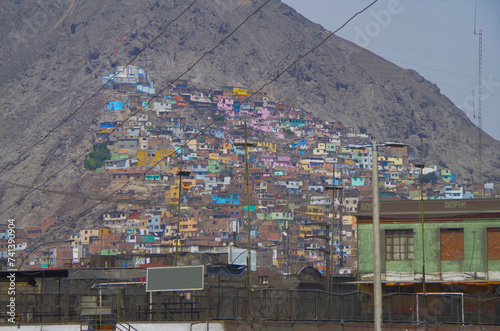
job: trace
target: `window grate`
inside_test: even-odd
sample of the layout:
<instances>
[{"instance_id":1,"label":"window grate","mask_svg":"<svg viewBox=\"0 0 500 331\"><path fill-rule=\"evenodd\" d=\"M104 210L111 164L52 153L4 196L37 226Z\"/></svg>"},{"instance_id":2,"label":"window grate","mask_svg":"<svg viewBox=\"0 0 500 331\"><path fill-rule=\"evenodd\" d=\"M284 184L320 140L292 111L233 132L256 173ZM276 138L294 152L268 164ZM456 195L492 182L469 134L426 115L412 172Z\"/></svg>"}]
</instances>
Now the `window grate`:
<instances>
[{"instance_id":1,"label":"window grate","mask_svg":"<svg viewBox=\"0 0 500 331\"><path fill-rule=\"evenodd\" d=\"M386 261L405 261L414 259L414 245L413 230L386 230L385 233L386 236L385 241L386 245Z\"/></svg>"}]
</instances>

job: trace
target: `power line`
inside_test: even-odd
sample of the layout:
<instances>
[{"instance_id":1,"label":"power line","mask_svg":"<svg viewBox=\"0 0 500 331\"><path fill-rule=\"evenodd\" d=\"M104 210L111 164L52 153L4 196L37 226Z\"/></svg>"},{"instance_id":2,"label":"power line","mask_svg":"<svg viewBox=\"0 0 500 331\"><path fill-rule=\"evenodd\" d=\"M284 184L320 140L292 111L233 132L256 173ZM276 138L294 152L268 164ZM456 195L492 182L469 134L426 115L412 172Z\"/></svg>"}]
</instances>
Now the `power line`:
<instances>
[{"instance_id":1,"label":"power line","mask_svg":"<svg viewBox=\"0 0 500 331\"><path fill-rule=\"evenodd\" d=\"M263 8L263 7L272 0L267 0L260 6L243 20L235 29L212 48L208 51L207 51L191 65L188 69L168 84L161 90L149 99L148 103L158 96L167 88L190 71L207 55L217 48L230 37L245 23L254 15ZM77 111L83 107L84 103L94 97L97 93L103 89L105 85L104 85L89 98L84 101L70 116L66 118L46 135L36 143L21 154L18 159L27 152L47 137L51 133L71 117ZM48 181L53 178L62 171L78 160L78 159L87 154L87 150L94 147L97 143L91 145L91 147L80 154L70 163L60 169L55 173L47 178L44 182L35 188L36 189L40 188ZM146 46L143 50L150 45L153 41L158 39L165 31L167 27L173 23L177 19L193 5L198 0L194 0L188 7L163 29L163 31ZM140 107L137 111L129 115L120 125L116 127L106 136L100 142L104 141L119 128L129 119L134 116L142 110ZM1 211L0 215L2 214L17 204L34 191L33 189L32 191L22 197L7 208ZM213 123L212 121L202 132L206 131ZM146 170L146 172L152 169L156 164L154 166ZM5 166L0 175L6 168ZM135 59L139 55L136 55ZM186 144L181 147L185 147ZM132 59L129 64L133 61ZM172 154L167 156L174 155Z\"/></svg>"},{"instance_id":2,"label":"power line","mask_svg":"<svg viewBox=\"0 0 500 331\"><path fill-rule=\"evenodd\" d=\"M296 59L288 66L280 72L271 80L264 84L250 95L246 97L242 104L261 91L268 85L275 81L286 72L294 65L320 47L336 33L344 27L357 16L365 11L379 0L375 0L364 8L356 13L336 30L332 32L319 43L303 55ZM207 55L218 47L241 27L249 19L258 12L261 8L271 1L267 0L234 29L230 34L223 39L215 46L210 50L204 53L201 58L200 58L182 74L174 80L174 82L179 79L187 73ZM199 133L202 134L208 130L213 124L222 119L235 110L235 108L221 115L210 123ZM126 183L122 186L100 201L98 205L109 199L112 195L125 187L134 181L135 179ZM68 164L53 175L51 176L36 188L42 187L45 183L71 164ZM164 90L173 83L169 83L166 87L153 96L150 100L152 100L164 91ZM153 168L163 160L160 159L144 172L145 173ZM18 203L16 202L6 209L0 212L0 215ZM194 138L191 138L184 143L181 147L182 149ZM85 154L87 153L85 151L76 158L73 162ZM176 151L166 156L167 157L174 155ZM20 201L32 192L30 192L19 200ZM95 207L91 207L84 212L85 213ZM113 131L102 140L105 140Z\"/></svg>"},{"instance_id":3,"label":"power line","mask_svg":"<svg viewBox=\"0 0 500 331\"><path fill-rule=\"evenodd\" d=\"M71 197L72 198L87 200L91 200L101 202L106 202L119 204L130 205L130 202L122 202L118 200L101 199L87 195L82 193L74 192L68 192L37 187L30 186L3 180L0 180L4 184L32 190L33 191L38 191L53 194ZM157 206L157 204L153 204L137 202L134 202L134 204L145 206ZM112 193L116 193L115 191Z\"/></svg>"},{"instance_id":4,"label":"power line","mask_svg":"<svg viewBox=\"0 0 500 331\"><path fill-rule=\"evenodd\" d=\"M431 57L440 59L458 61L463 62L467 62L472 64L476 63L474 59L470 59L459 57L448 55L444 55L424 50L411 48L398 45L374 39L370 41L376 44L379 44L384 47L402 51L405 52L412 53L417 55ZM492 66L500 66L500 63L494 62L485 62L485 64ZM348 33L344 33L343 35L349 36L351 40L356 36Z\"/></svg>"},{"instance_id":5,"label":"power line","mask_svg":"<svg viewBox=\"0 0 500 331\"><path fill-rule=\"evenodd\" d=\"M53 132L66 122L84 106L87 102L93 98L103 90L106 85L104 84L95 92L91 96L87 98L73 111L60 122L46 133L43 137L38 140L33 144L22 152L15 161L9 163L3 167L0 171L0 175L11 165L21 159L21 157L44 140ZM146 49L153 43L161 36L165 33L166 29L184 14L188 10L192 7L197 0L193 0L189 6L185 8L182 12L169 23L165 26L163 30L141 49L139 51L128 63L125 68L132 64L135 59ZM111 81L111 77L108 81Z\"/></svg>"},{"instance_id":6,"label":"power line","mask_svg":"<svg viewBox=\"0 0 500 331\"><path fill-rule=\"evenodd\" d=\"M425 66L415 64L403 61L400 60L387 57L383 57L388 60L389 60L406 64L413 66L430 70L444 73L454 75L470 78L474 78L473 76L469 75L462 74L454 72L446 71L434 68L432 68Z\"/></svg>"}]
</instances>

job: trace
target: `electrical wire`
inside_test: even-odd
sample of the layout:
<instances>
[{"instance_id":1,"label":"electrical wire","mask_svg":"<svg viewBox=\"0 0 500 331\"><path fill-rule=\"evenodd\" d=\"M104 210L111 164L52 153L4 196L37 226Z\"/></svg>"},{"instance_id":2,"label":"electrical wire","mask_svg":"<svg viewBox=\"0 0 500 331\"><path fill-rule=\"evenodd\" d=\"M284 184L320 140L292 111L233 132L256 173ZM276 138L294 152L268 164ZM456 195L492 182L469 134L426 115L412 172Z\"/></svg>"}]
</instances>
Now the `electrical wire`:
<instances>
[{"instance_id":1,"label":"electrical wire","mask_svg":"<svg viewBox=\"0 0 500 331\"><path fill-rule=\"evenodd\" d=\"M261 91L267 86L278 79L294 65L317 49L321 46L357 16L365 11L379 0L375 0L356 13L336 30L332 32L319 43L303 55L302 55L281 71L271 80L263 85L244 100L241 104L248 101L252 97ZM200 59L199 59L182 74L172 82L156 94L149 100L152 100L164 91L167 87L172 85L175 81L179 79L187 73L207 55L221 45L226 40L249 19L258 12L261 8L271 1L267 0L241 23L227 36L212 49L204 53ZM202 130L200 130L200 135L207 131L213 124L226 117L230 113L236 109L233 109L221 115L210 123ZM95 206L88 209L82 213L85 213L93 208L98 206L108 199L114 194L130 184L135 180L135 179L126 183L118 189L111 193L103 199ZM52 178L70 165L72 163L69 163L54 174L37 187L38 189L45 184L48 180ZM7 211L31 193L31 192L4 210L0 212L0 215ZM147 169L144 173L146 173L152 169L163 160L158 160L154 165ZM186 143L181 146L181 150L191 141L195 138L190 138ZM80 154L77 159L86 154L85 152ZM175 151L167 156L166 157L174 155Z\"/></svg>"},{"instance_id":2,"label":"electrical wire","mask_svg":"<svg viewBox=\"0 0 500 331\"><path fill-rule=\"evenodd\" d=\"M105 203L105 202L112 203L127 205L132 204L129 202L122 202L118 200L107 200L93 197L82 193L72 192L68 192L56 190L42 188L25 185L3 180L0 180L4 184L18 187L52 194L65 196L78 199L89 200L97 201ZM159 205L157 204L143 203L139 202L134 202L134 204L143 206L147 206L154 207Z\"/></svg>"},{"instance_id":3,"label":"electrical wire","mask_svg":"<svg viewBox=\"0 0 500 331\"><path fill-rule=\"evenodd\" d=\"M235 29L218 43L211 49L207 51L190 66L190 67L161 90L149 99L148 103L158 96L171 85L190 71L206 56L221 45L225 41L230 37L245 23L254 15L263 8L263 7L272 0L267 0L260 6L243 20ZM139 113L143 109L139 108L138 110L130 114L123 122L108 133L101 141L94 143L86 150L75 158L72 162L67 164L52 175L48 177L45 181L36 187L37 189L43 186L51 179L82 157L87 154L87 150L89 150L99 143L103 142L124 125L124 123L132 117ZM67 117L46 135L35 144L21 154L18 159L48 136L52 132L70 118ZM25 195L5 209L0 212L1 215L16 205L34 191L34 190ZM157 40L166 29L170 25L175 21L171 21L164 29L157 37L152 40ZM94 97L98 92L102 90L105 85L102 85L100 89L84 102L84 103ZM194 0L189 7L188 7L180 14L175 19L177 19L193 5L196 0ZM70 115L70 117L84 105L83 104ZM147 172L152 169L156 164L152 167L145 171ZM212 123L206 127L204 131L210 127ZM150 46L151 42L146 46Z\"/></svg>"},{"instance_id":4,"label":"electrical wire","mask_svg":"<svg viewBox=\"0 0 500 331\"><path fill-rule=\"evenodd\" d=\"M51 129L43 136L33 144L22 152L15 161L6 164L0 171L0 175L11 165L15 163L21 159L25 154L43 141L52 133L65 123L74 115L90 100L97 96L111 80L111 77L106 84L101 85L101 87L89 97L87 98L73 111L55 126ZM125 67L126 68L133 63L134 60L146 49L153 43L161 36L165 33L166 29L171 25L178 19L199 0L193 0L188 7L187 7L177 16L169 23L165 26L161 32L157 35L145 46L129 61Z\"/></svg>"},{"instance_id":5,"label":"electrical wire","mask_svg":"<svg viewBox=\"0 0 500 331\"><path fill-rule=\"evenodd\" d=\"M28 189L35 191L40 191L55 194L62 195L75 198L97 201L101 203L105 203L106 202L110 203L123 204L129 205L130 203L126 202L122 202L114 200L108 199L109 197L105 199L96 198L80 193L68 192L48 189L44 189L39 187L34 187L2 180L0 182L11 185ZM287 203L292 202L305 202L309 203L308 199L285 199ZM122 185L119 189L113 191L112 195L118 192L136 180L134 179ZM152 207L158 206L158 204L150 204L137 202L133 204ZM146 173L152 169L159 164L163 160L158 160L158 162L154 164L141 174ZM410 183L405 185L398 185L397 188L410 187L419 183ZM323 194L319 194L317 195L311 195L310 198L317 197L329 198L330 197ZM266 178L279 179L279 176L274 175L270 174L271 175L264 177ZM361 190L357 189L357 192L361 193L366 192L370 193L372 190ZM311 194L317 193L315 191L307 191ZM167 156L172 156L175 154L170 154ZM329 177L329 174L324 176Z\"/></svg>"},{"instance_id":6,"label":"electrical wire","mask_svg":"<svg viewBox=\"0 0 500 331\"><path fill-rule=\"evenodd\" d=\"M473 64L477 63L474 59L470 59L447 55L440 54L424 50L411 48L398 45L374 39L370 41L376 44L379 44L384 47L393 49L405 52L412 53L417 55L431 57L439 59L466 62ZM486 65L495 66L500 66L500 63L494 62L485 62ZM347 33L343 33L343 35L348 36L352 40L354 39L355 35Z\"/></svg>"},{"instance_id":7,"label":"electrical wire","mask_svg":"<svg viewBox=\"0 0 500 331\"><path fill-rule=\"evenodd\" d=\"M445 73L447 74L460 76L470 78L474 78L474 76L470 75L463 74L447 71L434 68L432 68L411 63L387 57L385 57L385 59L410 65L417 67L434 71L439 72Z\"/></svg>"}]
</instances>

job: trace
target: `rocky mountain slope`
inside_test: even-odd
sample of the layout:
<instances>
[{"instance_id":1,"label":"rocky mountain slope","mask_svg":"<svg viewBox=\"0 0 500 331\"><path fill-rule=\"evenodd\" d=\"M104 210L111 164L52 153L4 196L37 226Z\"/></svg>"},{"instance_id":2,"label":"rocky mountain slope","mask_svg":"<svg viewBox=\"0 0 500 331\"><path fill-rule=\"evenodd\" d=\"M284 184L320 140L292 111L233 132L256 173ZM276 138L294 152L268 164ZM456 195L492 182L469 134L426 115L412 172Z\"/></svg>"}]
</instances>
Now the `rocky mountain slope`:
<instances>
[{"instance_id":1,"label":"rocky mountain slope","mask_svg":"<svg viewBox=\"0 0 500 331\"><path fill-rule=\"evenodd\" d=\"M7 0L0 3L0 114L3 125L0 130L0 170L0 211L3 220L14 217L22 223L29 223L44 217L62 215L60 225L70 220L84 223L92 218L88 213L95 201L36 191L21 200L30 190L6 182L81 193L91 196L105 196L108 186L83 170L81 155L92 140L90 125L95 117L103 111L110 90L105 90L93 98L87 99L101 87L101 77L114 71L115 65L124 65L192 3L179 0L152 1L142 0L69 0L29 1ZM318 49L266 87L272 98L305 108L324 119L338 120L357 129L363 126L380 141L405 141L415 148L420 144L419 136L425 136L425 163L446 166L462 178L500 182L500 143L484 133L482 158L478 158L478 131L465 114L440 92L436 85L425 80L416 72L403 69L349 42L334 36ZM216 87L230 84L257 90L329 34L320 26L309 21L278 0L271 0L219 47L204 57L184 78L199 86ZM149 71L159 88L176 78L225 37L265 1L261 0L198 0L133 62ZM48 137L25 153L20 154L52 130ZM59 126L60 121L70 115L69 119ZM96 208L108 208L104 203Z\"/></svg>"}]
</instances>

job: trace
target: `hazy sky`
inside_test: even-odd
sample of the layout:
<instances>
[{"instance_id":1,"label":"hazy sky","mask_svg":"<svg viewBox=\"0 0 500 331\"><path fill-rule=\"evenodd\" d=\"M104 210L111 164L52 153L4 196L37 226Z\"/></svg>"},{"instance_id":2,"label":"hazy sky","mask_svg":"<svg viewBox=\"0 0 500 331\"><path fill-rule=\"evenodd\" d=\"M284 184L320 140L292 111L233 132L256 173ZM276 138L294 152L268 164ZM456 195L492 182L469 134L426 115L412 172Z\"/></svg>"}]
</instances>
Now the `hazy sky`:
<instances>
[{"instance_id":1,"label":"hazy sky","mask_svg":"<svg viewBox=\"0 0 500 331\"><path fill-rule=\"evenodd\" d=\"M500 0L380 0L375 4L348 24L337 35L367 49L404 68L410 68L420 73L423 77L439 86L441 92L445 95L469 116L473 122L477 125L478 83L479 36L474 34L474 19L476 6L476 32L482 29L483 38L482 69L483 82L482 113L482 129L496 139L500 141ZM281 0L310 20L321 25L329 31L335 30L354 14L372 2L372 0Z\"/></svg>"}]
</instances>

